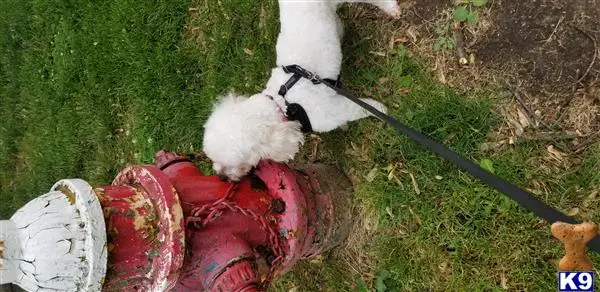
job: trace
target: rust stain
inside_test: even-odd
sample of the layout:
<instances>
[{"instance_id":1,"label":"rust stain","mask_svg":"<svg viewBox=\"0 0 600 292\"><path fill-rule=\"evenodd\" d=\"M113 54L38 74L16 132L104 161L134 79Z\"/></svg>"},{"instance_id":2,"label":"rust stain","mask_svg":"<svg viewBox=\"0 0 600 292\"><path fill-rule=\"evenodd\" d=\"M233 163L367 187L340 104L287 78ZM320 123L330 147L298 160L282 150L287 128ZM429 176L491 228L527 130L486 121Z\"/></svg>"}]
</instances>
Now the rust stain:
<instances>
[{"instance_id":1,"label":"rust stain","mask_svg":"<svg viewBox=\"0 0 600 292\"><path fill-rule=\"evenodd\" d=\"M1 269L3 265L4 253L4 241L0 240L0 267Z\"/></svg>"},{"instance_id":2,"label":"rust stain","mask_svg":"<svg viewBox=\"0 0 600 292\"><path fill-rule=\"evenodd\" d=\"M114 199L110 197L106 197L104 193L104 190L105 189L97 187L99 188L93 188L92 190L100 202L105 202L113 200Z\"/></svg>"},{"instance_id":3,"label":"rust stain","mask_svg":"<svg viewBox=\"0 0 600 292\"><path fill-rule=\"evenodd\" d=\"M296 231L292 230L288 230L288 238L295 238L296 236Z\"/></svg>"},{"instance_id":4,"label":"rust stain","mask_svg":"<svg viewBox=\"0 0 600 292\"><path fill-rule=\"evenodd\" d=\"M65 195L67 199L70 204L71 205L75 204L76 200L76 196L74 192L69 189L66 185L60 184L56 189L61 192Z\"/></svg>"}]
</instances>

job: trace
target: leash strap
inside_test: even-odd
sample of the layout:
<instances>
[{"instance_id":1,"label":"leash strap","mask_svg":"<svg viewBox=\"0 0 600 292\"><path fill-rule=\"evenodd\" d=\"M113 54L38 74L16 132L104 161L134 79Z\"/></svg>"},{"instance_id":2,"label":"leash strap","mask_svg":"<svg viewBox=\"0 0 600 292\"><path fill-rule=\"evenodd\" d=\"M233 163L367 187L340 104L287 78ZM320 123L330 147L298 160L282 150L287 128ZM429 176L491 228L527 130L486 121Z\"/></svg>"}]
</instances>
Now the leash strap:
<instances>
[{"instance_id":1,"label":"leash strap","mask_svg":"<svg viewBox=\"0 0 600 292\"><path fill-rule=\"evenodd\" d=\"M371 113L379 119L395 128L398 132L402 133L443 158L450 161L463 170L507 196L536 215L542 218L551 224L558 221L573 224L579 223L578 221L564 214L541 201L530 193L485 170L478 165L462 157L458 154L445 146L434 141L425 135L405 125L394 118L381 112L343 89L334 87L326 82L319 82L334 90L339 94L349 99ZM588 247L595 252L600 253L600 236L596 235L592 240L588 242ZM286 66L289 71L298 74L302 74L307 71L296 65ZM301 75L317 84L313 80L321 80L318 76L311 73L307 76Z\"/></svg>"}]
</instances>

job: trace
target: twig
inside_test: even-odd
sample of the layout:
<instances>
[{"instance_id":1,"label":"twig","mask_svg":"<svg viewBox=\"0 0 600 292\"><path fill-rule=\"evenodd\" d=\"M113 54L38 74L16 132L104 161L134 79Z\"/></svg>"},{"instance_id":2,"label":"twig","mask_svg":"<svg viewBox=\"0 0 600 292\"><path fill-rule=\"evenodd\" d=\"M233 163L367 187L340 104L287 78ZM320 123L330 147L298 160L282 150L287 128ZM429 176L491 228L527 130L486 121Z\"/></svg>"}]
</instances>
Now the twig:
<instances>
[{"instance_id":1,"label":"twig","mask_svg":"<svg viewBox=\"0 0 600 292\"><path fill-rule=\"evenodd\" d=\"M590 62L584 74L579 77L577 81L573 83L572 88L573 93L567 97L567 99L560 105L560 109L558 117L555 121L550 127L553 127L559 124L563 119L566 115L567 111L566 109L570 104L573 99L579 84L582 84L582 82L587 76L590 72L594 65L597 58L598 51L597 40L593 36L576 26L573 26L576 30L583 34L587 37L593 42L594 48L593 57ZM577 73L578 76L579 69Z\"/></svg>"},{"instance_id":2,"label":"twig","mask_svg":"<svg viewBox=\"0 0 600 292\"><path fill-rule=\"evenodd\" d=\"M566 140L571 140L580 137L577 133L567 133L559 131L554 131L552 132L542 132L534 133L522 136L517 138L517 142L535 142L539 141L546 142L554 142Z\"/></svg>"},{"instance_id":3,"label":"twig","mask_svg":"<svg viewBox=\"0 0 600 292\"><path fill-rule=\"evenodd\" d=\"M414 7L413 5L412 10L413 14L423 21L424 22L430 24L435 25L435 22L431 21L427 19L426 19L418 13Z\"/></svg>"},{"instance_id":4,"label":"twig","mask_svg":"<svg viewBox=\"0 0 600 292\"><path fill-rule=\"evenodd\" d=\"M547 44L553 37L556 33L559 27L563 20L564 20L565 16L563 14L559 20L550 36L545 40L545 44Z\"/></svg>"},{"instance_id":5,"label":"twig","mask_svg":"<svg viewBox=\"0 0 600 292\"><path fill-rule=\"evenodd\" d=\"M591 61L583 75L578 79L576 83L578 84L582 82L587 76L591 70L595 63L597 57L598 51L597 41L596 38L585 31L576 26L573 27L587 37L592 41L594 46L593 49L593 57Z\"/></svg>"},{"instance_id":6,"label":"twig","mask_svg":"<svg viewBox=\"0 0 600 292\"><path fill-rule=\"evenodd\" d=\"M586 149L589 146L595 143L600 141L600 131L596 132L596 133L589 135L587 139L581 143L571 148L574 153L579 153Z\"/></svg>"},{"instance_id":7,"label":"twig","mask_svg":"<svg viewBox=\"0 0 600 292\"><path fill-rule=\"evenodd\" d=\"M462 31L462 26L460 22L454 22L453 25L453 36L455 40L455 44L456 54L458 59L458 63L461 65L467 65L468 63L467 56L464 45L464 35Z\"/></svg>"},{"instance_id":8,"label":"twig","mask_svg":"<svg viewBox=\"0 0 600 292\"><path fill-rule=\"evenodd\" d=\"M552 133L558 133L553 127L549 125L536 115L534 111L529 106L521 97L517 89L512 90L514 94L515 98L520 105L525 111L529 119L542 125ZM529 141L542 141L555 142L557 148L558 148L562 151L569 151L564 147L560 146L557 142L560 140L566 140L576 138L572 137L569 138L567 133L563 133L564 137L551 137L549 134L542 138L543 134L539 134L541 135L535 139ZM525 91L522 93L526 95Z\"/></svg>"},{"instance_id":9,"label":"twig","mask_svg":"<svg viewBox=\"0 0 600 292\"><path fill-rule=\"evenodd\" d=\"M521 97L518 91L517 90L513 90L514 96L517 101L520 105L525 111L528 116L531 120L536 121L540 124L546 128L551 131L555 130L545 122L535 114L535 113L531 108Z\"/></svg>"}]
</instances>

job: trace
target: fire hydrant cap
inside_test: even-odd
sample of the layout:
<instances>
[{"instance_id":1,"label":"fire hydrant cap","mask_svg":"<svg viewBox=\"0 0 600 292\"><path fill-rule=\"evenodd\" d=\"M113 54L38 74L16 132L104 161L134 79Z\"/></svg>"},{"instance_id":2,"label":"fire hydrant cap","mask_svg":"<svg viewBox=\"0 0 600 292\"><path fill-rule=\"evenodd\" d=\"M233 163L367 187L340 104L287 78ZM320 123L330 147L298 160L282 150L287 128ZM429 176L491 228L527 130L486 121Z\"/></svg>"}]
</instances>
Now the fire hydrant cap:
<instances>
[{"instance_id":1,"label":"fire hydrant cap","mask_svg":"<svg viewBox=\"0 0 600 292\"><path fill-rule=\"evenodd\" d=\"M106 234L102 211L99 202L88 183L79 179L60 180L53 186L50 192L34 199L21 208L8 220L0 221L0 241L4 241L4 251L3 256L6 268L0 269L0 284L13 283L28 291L48 289L59 291L100 291L106 271L107 256L106 241Z\"/></svg>"},{"instance_id":2,"label":"fire hydrant cap","mask_svg":"<svg viewBox=\"0 0 600 292\"><path fill-rule=\"evenodd\" d=\"M53 191L66 187L75 194L75 204L84 223L83 227L85 231L85 250L86 254L82 261L87 262L87 280L80 291L100 291L105 277L107 264L107 243L105 223L101 206L91 187L86 181L79 179L65 179L56 183L52 188Z\"/></svg>"}]
</instances>

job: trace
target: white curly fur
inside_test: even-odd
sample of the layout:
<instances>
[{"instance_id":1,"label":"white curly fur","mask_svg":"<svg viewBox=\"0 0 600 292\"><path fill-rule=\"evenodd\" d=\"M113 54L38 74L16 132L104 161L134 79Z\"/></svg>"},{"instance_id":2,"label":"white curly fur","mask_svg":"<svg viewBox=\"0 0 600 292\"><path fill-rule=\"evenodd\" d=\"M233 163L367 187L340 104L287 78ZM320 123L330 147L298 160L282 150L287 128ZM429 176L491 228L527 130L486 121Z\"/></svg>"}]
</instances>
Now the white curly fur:
<instances>
[{"instance_id":1,"label":"white curly fur","mask_svg":"<svg viewBox=\"0 0 600 292\"><path fill-rule=\"evenodd\" d=\"M338 4L345 2L364 2L376 5L393 17L399 17L400 10L395 0L311 0L307 1L295 0L279 0L281 26L276 47L278 67L274 68L263 92L247 97L230 94L224 97L216 104L212 113L204 126L205 130L203 145L205 154L213 161L213 168L220 175L226 176L231 180L238 180L262 159L269 159L280 162L285 162L293 158L305 140L299 122L282 120L282 113L286 109L284 98L278 95L279 88L292 76L282 71L281 66L296 64L324 78L336 79L339 74L342 60L341 43L343 28L336 11ZM306 79L300 79L288 92L285 98L291 103L298 103L306 110L314 132L327 132L344 125L348 122L367 117L368 113L358 106L324 85L314 85ZM362 99L385 113L387 108L382 104L371 99Z\"/></svg>"}]
</instances>

